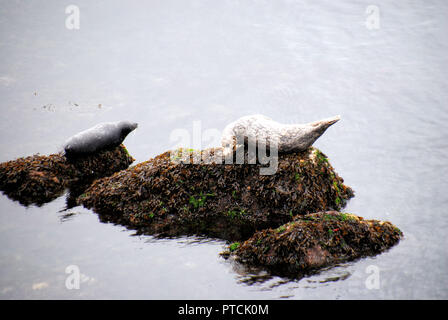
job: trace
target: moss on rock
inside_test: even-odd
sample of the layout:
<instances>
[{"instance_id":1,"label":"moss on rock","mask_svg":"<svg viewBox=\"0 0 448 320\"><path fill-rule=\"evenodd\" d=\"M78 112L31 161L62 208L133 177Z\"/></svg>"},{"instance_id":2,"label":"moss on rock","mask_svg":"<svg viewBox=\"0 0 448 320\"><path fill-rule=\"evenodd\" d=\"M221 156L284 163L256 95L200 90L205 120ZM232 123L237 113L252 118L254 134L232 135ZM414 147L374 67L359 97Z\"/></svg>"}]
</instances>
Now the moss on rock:
<instances>
[{"instance_id":1,"label":"moss on rock","mask_svg":"<svg viewBox=\"0 0 448 320\"><path fill-rule=\"evenodd\" d=\"M67 188L72 188L80 192L79 186L89 184L92 180L109 175L117 171L127 168L134 160L127 152L124 146L122 145L115 148L102 151L92 155L86 155L68 159L61 153L46 156L42 155L34 155L2 163L0 163L0 189L9 197L25 205L35 204L40 205L50 201L61 195Z\"/></svg>"},{"instance_id":2,"label":"moss on rock","mask_svg":"<svg viewBox=\"0 0 448 320\"><path fill-rule=\"evenodd\" d=\"M375 255L397 244L402 236L402 232L389 222L384 222L376 220L366 220L356 215L332 211L309 214L302 216L296 216L294 220L275 229L271 228L257 232L247 240L236 247L229 246L228 250L222 254L226 257L231 257L236 261L251 266L264 267L274 274L299 277L323 267L367 256Z\"/></svg>"},{"instance_id":3,"label":"moss on rock","mask_svg":"<svg viewBox=\"0 0 448 320\"><path fill-rule=\"evenodd\" d=\"M209 161L204 161L198 164L192 163L194 158L199 153L191 150L191 159L185 163L174 161L170 151L128 169L116 173L112 176L97 180L88 188L83 196L77 202L95 210L103 220L116 222L134 228L146 233L173 236L184 234L199 234L231 240L248 239L256 230L279 226L291 220L293 215L333 209L338 210L344 206L347 200L353 196L353 191L343 183L343 179L337 175L325 155L313 147L300 153L280 154L278 158L278 169L274 175L260 175L261 164L248 164L246 157L244 164L219 164ZM217 149L202 150L202 156L206 155L212 158Z\"/></svg>"}]
</instances>

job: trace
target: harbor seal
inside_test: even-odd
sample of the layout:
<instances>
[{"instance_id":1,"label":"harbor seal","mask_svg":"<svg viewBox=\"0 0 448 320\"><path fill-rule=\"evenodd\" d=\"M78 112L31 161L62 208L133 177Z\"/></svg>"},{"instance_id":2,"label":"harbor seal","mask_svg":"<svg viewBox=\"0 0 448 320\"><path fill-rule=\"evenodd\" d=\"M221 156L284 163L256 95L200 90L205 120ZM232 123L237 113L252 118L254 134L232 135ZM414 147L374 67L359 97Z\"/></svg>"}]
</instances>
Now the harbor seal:
<instances>
[{"instance_id":1,"label":"harbor seal","mask_svg":"<svg viewBox=\"0 0 448 320\"><path fill-rule=\"evenodd\" d=\"M223 149L223 154L226 156L245 144L251 144L255 147L258 142L258 148L263 147L267 149L276 146L279 153L283 153L304 151L314 143L326 130L330 126L340 120L340 116L333 117L305 124L281 124L263 115L250 115L242 117L226 126L223 132L221 141Z\"/></svg>"},{"instance_id":2,"label":"harbor seal","mask_svg":"<svg viewBox=\"0 0 448 320\"><path fill-rule=\"evenodd\" d=\"M91 154L107 148L112 148L120 145L129 133L137 128L138 124L127 121L120 121L116 122L107 122L98 124L93 127L78 133L67 140L64 145L65 156L70 156L86 154Z\"/></svg>"}]
</instances>

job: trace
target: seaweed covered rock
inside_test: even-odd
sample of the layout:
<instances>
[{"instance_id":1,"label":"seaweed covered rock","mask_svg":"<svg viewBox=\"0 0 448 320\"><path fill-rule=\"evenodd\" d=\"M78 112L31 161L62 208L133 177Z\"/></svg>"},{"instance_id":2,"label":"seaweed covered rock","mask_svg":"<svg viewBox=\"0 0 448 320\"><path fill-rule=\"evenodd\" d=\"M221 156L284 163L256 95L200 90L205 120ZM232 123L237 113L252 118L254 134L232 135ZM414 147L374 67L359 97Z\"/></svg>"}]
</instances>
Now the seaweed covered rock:
<instances>
[{"instance_id":1,"label":"seaweed covered rock","mask_svg":"<svg viewBox=\"0 0 448 320\"><path fill-rule=\"evenodd\" d=\"M264 267L274 274L299 277L323 267L367 256L375 255L397 244L402 236L402 232L389 222L384 222L376 220L367 220L352 214L329 211L310 214L302 216L296 216L293 221L276 228L272 228L260 231L255 234L243 243L234 243L229 246L229 250L222 254L226 257L230 257L236 261L251 266Z\"/></svg>"},{"instance_id":2,"label":"seaweed covered rock","mask_svg":"<svg viewBox=\"0 0 448 320\"><path fill-rule=\"evenodd\" d=\"M281 225L291 220L293 215L333 209L338 210L344 206L347 200L353 196L353 191L343 184L343 179L337 175L325 155L315 148L310 148L303 152L278 155L278 168L274 175L260 175L261 163L249 164L246 156L243 164L223 164L209 161L221 148L202 150L202 160L199 164L193 161L198 152L192 154L188 162L173 161L172 152L168 151L154 158L108 177L97 180L78 198L78 202L88 208L93 208L104 221L112 221L137 229L145 233L172 236L184 234L199 234L231 240L246 239L257 230Z\"/></svg>"},{"instance_id":3,"label":"seaweed covered rock","mask_svg":"<svg viewBox=\"0 0 448 320\"><path fill-rule=\"evenodd\" d=\"M25 205L34 204L40 205L50 201L61 195L66 188L89 184L92 180L109 175L119 170L126 169L134 160L128 153L124 146L122 145L115 148L102 151L92 155L80 156L68 159L61 153L47 156L39 155L30 156L6 162L0 164L0 189L9 197Z\"/></svg>"}]
</instances>

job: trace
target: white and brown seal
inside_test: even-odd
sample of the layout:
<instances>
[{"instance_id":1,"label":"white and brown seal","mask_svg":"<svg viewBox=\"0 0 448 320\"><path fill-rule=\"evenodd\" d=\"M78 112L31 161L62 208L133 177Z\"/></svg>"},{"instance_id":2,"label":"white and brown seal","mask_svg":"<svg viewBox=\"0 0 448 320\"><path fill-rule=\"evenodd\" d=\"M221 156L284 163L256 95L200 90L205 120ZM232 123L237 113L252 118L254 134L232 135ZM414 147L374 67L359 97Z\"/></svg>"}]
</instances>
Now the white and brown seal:
<instances>
[{"instance_id":1,"label":"white and brown seal","mask_svg":"<svg viewBox=\"0 0 448 320\"><path fill-rule=\"evenodd\" d=\"M254 146L270 148L276 146L279 153L295 152L304 151L314 143L326 130L330 126L340 120L340 116L333 117L305 124L281 124L263 115L252 115L242 117L226 126L223 132L221 141L224 155L227 155L245 144L252 144Z\"/></svg>"}]
</instances>

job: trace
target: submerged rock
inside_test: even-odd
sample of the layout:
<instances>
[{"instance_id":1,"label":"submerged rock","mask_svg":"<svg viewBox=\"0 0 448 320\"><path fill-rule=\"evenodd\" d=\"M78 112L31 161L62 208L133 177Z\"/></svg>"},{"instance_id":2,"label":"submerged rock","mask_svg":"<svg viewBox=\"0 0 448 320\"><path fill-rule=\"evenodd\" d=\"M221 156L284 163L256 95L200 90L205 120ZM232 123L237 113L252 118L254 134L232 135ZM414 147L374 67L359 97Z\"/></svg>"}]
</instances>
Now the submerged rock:
<instances>
[{"instance_id":1,"label":"submerged rock","mask_svg":"<svg viewBox=\"0 0 448 320\"><path fill-rule=\"evenodd\" d=\"M147 161L103 179L96 180L78 199L78 203L99 213L102 220L116 222L139 230L143 233L165 236L174 236L188 234L198 234L231 240L248 239L256 230L279 226L291 220L294 215L303 214L324 210L340 210L349 198L353 197L353 191L343 183L343 179L337 175L325 155L315 148L310 148L302 152L278 155L278 171L272 175L259 175L261 164L248 164L246 158L244 164L225 164L202 162L197 165L194 161L195 153L187 163L173 161L172 152L167 152ZM208 149L206 154L211 157L221 149Z\"/></svg>"},{"instance_id":2,"label":"submerged rock","mask_svg":"<svg viewBox=\"0 0 448 320\"><path fill-rule=\"evenodd\" d=\"M128 153L124 146L123 145L110 149L106 150L90 155L78 156L68 160L62 153L49 155L50 156L35 155L6 162L0 164L0 189L9 197L25 205L35 204L40 205L50 201L58 197L68 188L75 190L79 193L80 185L85 186L95 179L109 175L117 171L127 168L134 160Z\"/></svg>"},{"instance_id":3,"label":"submerged rock","mask_svg":"<svg viewBox=\"0 0 448 320\"><path fill-rule=\"evenodd\" d=\"M402 232L389 222L384 222L376 220L366 220L361 217L352 214L330 211L310 214L302 216L296 216L293 221L276 228L271 228L257 232L247 240L242 243L233 243L223 255L246 265L267 268L272 274L300 277L321 268L339 263L377 254L397 244L402 236Z\"/></svg>"}]
</instances>

